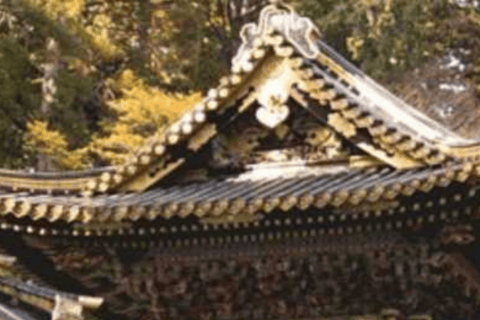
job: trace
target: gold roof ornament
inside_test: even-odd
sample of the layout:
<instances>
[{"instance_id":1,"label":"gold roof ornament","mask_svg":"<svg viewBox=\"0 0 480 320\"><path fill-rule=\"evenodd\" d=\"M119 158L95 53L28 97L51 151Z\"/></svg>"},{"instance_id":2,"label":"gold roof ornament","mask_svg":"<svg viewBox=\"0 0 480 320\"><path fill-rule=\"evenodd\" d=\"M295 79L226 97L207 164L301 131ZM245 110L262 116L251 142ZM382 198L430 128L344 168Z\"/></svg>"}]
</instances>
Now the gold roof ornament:
<instances>
[{"instance_id":1,"label":"gold roof ornament","mask_svg":"<svg viewBox=\"0 0 480 320\"><path fill-rule=\"evenodd\" d=\"M261 12L258 24L254 23L245 24L241 29L240 36L242 40L242 44L232 61L232 65L234 69L241 65L245 65L253 53L253 51L259 44L281 46L284 41L290 42L300 54L307 58L313 58L318 55L319 50L314 41L320 37L320 31L309 18L299 16L291 7L284 4L279 1L274 1L274 3L265 7Z\"/></svg>"},{"instance_id":2,"label":"gold roof ornament","mask_svg":"<svg viewBox=\"0 0 480 320\"><path fill-rule=\"evenodd\" d=\"M318 50L314 43L314 38L319 36L319 32L310 19L301 17L290 7L278 1L271 1L272 4L266 7L261 11L258 24L250 23L244 25L240 33L242 44L232 62L232 70L238 70L251 71L251 57L259 54L259 51L268 46L273 45L276 54L290 56L293 52L292 46L285 47L281 45L287 41L305 57L312 58L318 54ZM266 81L257 88L258 93L257 100L261 106L256 113L256 117L261 123L269 128L274 128L287 119L290 111L286 104L291 86L296 79L291 66L283 61L284 65L280 68L276 68L275 73L270 75Z\"/></svg>"},{"instance_id":3,"label":"gold roof ornament","mask_svg":"<svg viewBox=\"0 0 480 320\"><path fill-rule=\"evenodd\" d=\"M289 97L289 91L296 78L288 63L288 60L283 60L268 77L265 82L261 84L257 90L256 99L260 106L256 112L256 117L260 123L271 129L273 129L286 120L290 113L290 109L286 103Z\"/></svg>"}]
</instances>

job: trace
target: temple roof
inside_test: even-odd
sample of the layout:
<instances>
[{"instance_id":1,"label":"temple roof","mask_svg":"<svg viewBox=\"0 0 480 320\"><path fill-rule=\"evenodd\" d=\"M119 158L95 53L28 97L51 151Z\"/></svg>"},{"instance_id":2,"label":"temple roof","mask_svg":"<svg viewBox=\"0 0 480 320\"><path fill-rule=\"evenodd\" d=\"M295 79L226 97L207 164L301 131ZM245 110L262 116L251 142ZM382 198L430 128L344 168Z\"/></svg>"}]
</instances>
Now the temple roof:
<instances>
[{"instance_id":1,"label":"temple roof","mask_svg":"<svg viewBox=\"0 0 480 320\"><path fill-rule=\"evenodd\" d=\"M0 195L3 206L3 214L10 212L19 219L28 216L35 220L46 219L50 221L81 222L88 224L103 224L162 218L194 216L201 218L234 216L240 213L246 213L252 217L259 213L267 213L278 208L287 211L297 208L303 210L313 207L320 208L330 206L337 208L356 206L382 201L390 201L401 196L409 196L417 192L428 192L435 187L445 187L454 182L461 182L468 178L469 172L460 164L455 166L418 168L407 170L398 170L387 167L375 167L363 169L357 169L341 163L333 167L310 166L290 163L286 164L254 165L247 172L206 181L157 188L142 193L108 195L95 197L86 201L83 197L67 196L31 195L23 193L4 193ZM472 186L470 197L474 197L476 188Z\"/></svg>"},{"instance_id":2,"label":"temple roof","mask_svg":"<svg viewBox=\"0 0 480 320\"><path fill-rule=\"evenodd\" d=\"M23 246L41 251L57 269L51 274L75 278L95 296L68 293L35 283L4 275L0 276L0 293L22 302L18 307L0 303L0 318L32 320L36 319L21 310L23 303L52 314L52 320L76 319L107 302L109 307L134 319L169 318L241 319L292 318L305 319L360 314L347 319L382 319L392 314L407 319L430 319L431 314L447 317L462 313L474 316L480 313L477 302L480 289L479 274L461 254L450 254L449 246L473 242L471 222L479 214L478 177L480 170L480 137L461 134L387 91L325 43L313 23L279 2L263 8L258 22L245 25L240 33L242 43L232 62L232 69L206 97L144 145L126 162L120 165L77 172L47 173L0 170L0 228L5 242L12 241L7 251L15 251ZM35 257L25 257L31 274L35 274ZM96 289L105 298L96 298ZM3 262L14 265L12 258Z\"/></svg>"},{"instance_id":3,"label":"temple roof","mask_svg":"<svg viewBox=\"0 0 480 320\"><path fill-rule=\"evenodd\" d=\"M29 218L34 221L96 223L126 222L174 215L187 216L223 215L246 209L250 214L268 212L278 207L288 210L294 208L305 209L313 205L350 206L382 198L391 199L447 185L453 181L474 183L477 175L480 139L460 135L390 93L341 56L321 39L319 31L308 18L301 17L287 6L277 3L263 8L258 22L245 25L241 32L242 44L232 61L231 74L219 80L219 85L208 92L207 96L145 145L125 164L80 172L50 173L30 173L6 170L0 170L0 213L8 217ZM252 126L263 133L253 138L267 145L273 139L279 152L283 151L282 138L293 132L286 145L297 147L307 143L313 150L322 149L321 162L308 162L299 155L301 165L277 161L266 161L252 157L255 163L241 164L221 181L220 176L207 176L202 183L184 184L178 177L189 177L192 168L211 171L222 165L217 150L224 135L226 140L240 140L237 145L244 144L242 138ZM307 119L315 125L310 132L301 119ZM257 150L247 147L239 157ZM227 160L227 168L234 162ZM236 125L237 131L228 130Z\"/></svg>"},{"instance_id":4,"label":"temple roof","mask_svg":"<svg viewBox=\"0 0 480 320\"><path fill-rule=\"evenodd\" d=\"M235 114L243 113L250 108L255 108L255 115L260 123L271 130L286 120L292 112L289 99L293 99L321 121L362 150L366 154L390 166L401 169L453 162L476 162L480 154L479 139L460 135L390 93L345 59L321 39L320 33L310 19L297 15L290 7L277 3L264 8L258 22L245 25L241 32L242 44L233 60L231 73L220 80L218 86L210 90L206 97L138 150L131 159L122 165L78 172L56 173L30 173L0 170L0 186L12 190L27 190L33 193L78 193L88 195L109 191L142 191L161 181L190 161L191 153L197 153L217 135L220 128L226 125Z\"/></svg>"}]
</instances>

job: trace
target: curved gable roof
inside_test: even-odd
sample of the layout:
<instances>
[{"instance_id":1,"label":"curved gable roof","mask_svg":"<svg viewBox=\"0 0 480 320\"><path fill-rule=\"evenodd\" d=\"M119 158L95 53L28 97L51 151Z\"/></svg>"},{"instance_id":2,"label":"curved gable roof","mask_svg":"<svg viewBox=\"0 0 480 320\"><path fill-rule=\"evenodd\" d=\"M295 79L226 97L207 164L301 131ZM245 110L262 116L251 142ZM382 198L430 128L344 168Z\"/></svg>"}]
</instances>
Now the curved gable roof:
<instances>
[{"instance_id":1,"label":"curved gable roof","mask_svg":"<svg viewBox=\"0 0 480 320\"><path fill-rule=\"evenodd\" d=\"M91 194L115 190L142 191L179 168L191 154L201 149L217 132L217 126L223 124L222 112L228 107L235 106L235 112L242 112L256 101L267 111L257 112L258 120L269 126L281 122L288 110L283 109L281 116L268 105L269 90L276 90L267 84L285 67L293 70L281 76L278 82L283 91L288 91L288 95L302 99L302 95L315 103L303 105L314 113L320 108L328 109L328 118L324 120L337 131L372 156L389 165L398 168L408 168L455 161L475 161L480 155L480 140L464 138L441 125L387 91L342 57L321 40L319 31L308 18L301 17L288 7L281 4L274 4L263 8L258 24L250 23L244 26L241 32L242 44L232 62L231 74L221 79L218 86L210 90L206 97L137 151L131 158L122 165L74 173L29 173L0 170L0 186L13 190L27 190L34 193L57 192ZM363 130L368 132L368 141L358 135ZM277 61L288 61L284 65Z\"/></svg>"}]
</instances>

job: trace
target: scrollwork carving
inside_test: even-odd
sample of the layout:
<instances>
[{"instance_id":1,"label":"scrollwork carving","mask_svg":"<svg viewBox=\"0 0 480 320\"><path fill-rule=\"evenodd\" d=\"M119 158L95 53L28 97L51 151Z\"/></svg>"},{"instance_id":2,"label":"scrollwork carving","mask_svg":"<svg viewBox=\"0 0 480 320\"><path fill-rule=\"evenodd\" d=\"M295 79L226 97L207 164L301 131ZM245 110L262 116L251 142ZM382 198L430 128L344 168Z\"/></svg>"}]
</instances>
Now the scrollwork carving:
<instances>
[{"instance_id":1,"label":"scrollwork carving","mask_svg":"<svg viewBox=\"0 0 480 320\"><path fill-rule=\"evenodd\" d=\"M273 4L264 8L261 13L258 24L252 23L246 24L242 29L240 35L242 40L242 44L237 54L232 61L232 65L240 65L248 61L252 54L252 50L265 40L264 39L273 33L277 33L281 35L302 54L305 58L313 58L320 52L314 42L316 38L320 38L320 32L309 18L299 16L292 8L283 4Z\"/></svg>"}]
</instances>

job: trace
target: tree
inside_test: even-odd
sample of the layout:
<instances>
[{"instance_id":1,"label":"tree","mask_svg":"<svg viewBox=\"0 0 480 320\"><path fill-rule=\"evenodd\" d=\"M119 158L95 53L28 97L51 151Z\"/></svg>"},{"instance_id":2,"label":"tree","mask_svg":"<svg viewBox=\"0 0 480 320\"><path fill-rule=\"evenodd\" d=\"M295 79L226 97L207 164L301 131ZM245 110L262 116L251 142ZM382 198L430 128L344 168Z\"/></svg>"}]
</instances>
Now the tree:
<instances>
[{"instance_id":1,"label":"tree","mask_svg":"<svg viewBox=\"0 0 480 320\"><path fill-rule=\"evenodd\" d=\"M53 81L47 80L56 85L55 96L51 98L51 114L33 122L28 126L27 144L30 151L48 154L60 168L77 168L85 166L119 162L138 145L199 98L199 94L191 94L192 90L206 91L228 68L235 44L232 40L236 38L243 19L248 15L253 19L259 10L261 0L252 2L203 0L199 2L183 1L168 2L164 1L70 1L59 5L50 0L29 0L27 7L39 10L51 20L62 25L70 34L86 43L90 58L69 57L64 52L59 59L67 60L67 68L57 68ZM98 106L93 119L79 110L78 105L86 108L93 97L102 103L102 107ZM87 131L84 126L69 122L68 118L81 119L92 124ZM78 80L77 66L82 66L86 70ZM55 137L56 144L46 143ZM94 74L97 82L89 82ZM102 89L94 92L95 84ZM183 98L170 92L180 92ZM83 102L80 97L90 97Z\"/></svg>"},{"instance_id":2,"label":"tree","mask_svg":"<svg viewBox=\"0 0 480 320\"><path fill-rule=\"evenodd\" d=\"M34 67L30 62L28 58L28 54L25 49L17 40L0 36L0 85L2 89L0 91L0 135L10 138L2 139L0 145L0 160L4 166L13 167L23 164L24 152L25 151L22 145L21 133L25 132L28 120L33 118L37 109L41 102L39 92L31 82L32 77L35 73Z\"/></svg>"}]
</instances>

